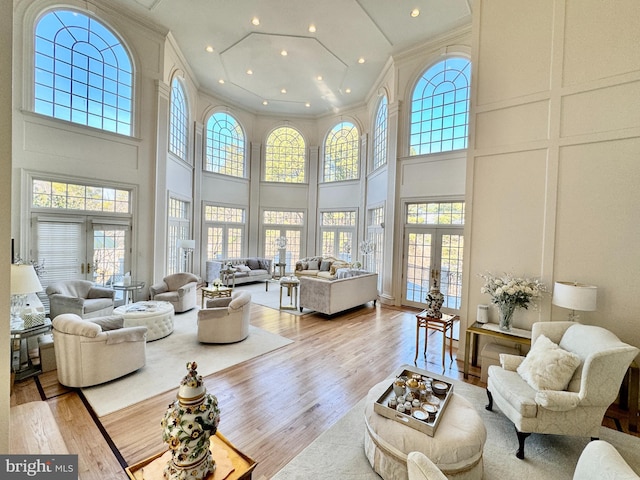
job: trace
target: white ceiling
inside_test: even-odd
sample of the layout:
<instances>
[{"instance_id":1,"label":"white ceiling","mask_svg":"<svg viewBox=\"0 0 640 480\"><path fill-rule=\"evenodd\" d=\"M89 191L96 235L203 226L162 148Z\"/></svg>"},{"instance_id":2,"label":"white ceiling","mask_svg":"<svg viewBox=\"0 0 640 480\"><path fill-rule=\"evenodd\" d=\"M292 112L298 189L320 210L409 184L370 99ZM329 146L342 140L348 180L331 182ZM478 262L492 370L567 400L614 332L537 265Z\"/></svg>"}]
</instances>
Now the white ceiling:
<instances>
[{"instance_id":1,"label":"white ceiling","mask_svg":"<svg viewBox=\"0 0 640 480\"><path fill-rule=\"evenodd\" d=\"M394 54L423 43L449 30L471 22L471 0L133 0L110 0L115 4L144 16L171 31L201 89L255 112L317 116L363 103L389 58ZM420 9L420 15L413 19L410 14L414 8ZM255 16L261 21L257 27L250 22ZM316 32L310 34L308 27L315 24ZM212 54L205 51L206 46L214 47ZM280 55L283 48L288 52L287 56Z\"/></svg>"}]
</instances>

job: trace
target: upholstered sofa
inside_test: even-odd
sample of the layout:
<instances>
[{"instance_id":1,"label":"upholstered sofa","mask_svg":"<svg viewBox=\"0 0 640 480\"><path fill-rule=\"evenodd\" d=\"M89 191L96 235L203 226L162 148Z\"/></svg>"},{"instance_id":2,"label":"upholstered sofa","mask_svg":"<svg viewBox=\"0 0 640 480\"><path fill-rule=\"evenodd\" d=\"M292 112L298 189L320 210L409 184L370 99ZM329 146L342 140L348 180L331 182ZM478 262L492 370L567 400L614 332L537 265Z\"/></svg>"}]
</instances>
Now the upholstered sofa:
<instances>
[{"instance_id":1,"label":"upholstered sofa","mask_svg":"<svg viewBox=\"0 0 640 480\"><path fill-rule=\"evenodd\" d=\"M114 309L115 290L95 285L92 282L84 280L69 280L53 283L46 288L46 293L49 299L50 307L50 318L54 318L60 314L69 313L75 314L85 319L98 317L111 314Z\"/></svg>"},{"instance_id":2,"label":"upholstered sofa","mask_svg":"<svg viewBox=\"0 0 640 480\"><path fill-rule=\"evenodd\" d=\"M124 317L116 315L85 320L74 314L62 314L53 319L53 332L58 380L62 385L79 388L100 384L115 379L142 368L146 361L146 327L123 327Z\"/></svg>"},{"instance_id":3,"label":"upholstered sofa","mask_svg":"<svg viewBox=\"0 0 640 480\"><path fill-rule=\"evenodd\" d=\"M246 283L264 281L272 278L272 260L267 258L259 257L248 257L244 258L237 258L222 260L206 261L206 281L210 284L217 279L221 279L221 272L230 263L235 270L235 285ZM227 278L227 282L230 287L231 279Z\"/></svg>"},{"instance_id":4,"label":"upholstered sofa","mask_svg":"<svg viewBox=\"0 0 640 480\"><path fill-rule=\"evenodd\" d=\"M325 314L330 315L373 301L375 306L378 294L377 289L378 273L366 273L357 276L334 280L318 277L300 276L300 299L299 306L301 313L305 308Z\"/></svg>"},{"instance_id":5,"label":"upholstered sofa","mask_svg":"<svg viewBox=\"0 0 640 480\"><path fill-rule=\"evenodd\" d=\"M298 260L295 265L295 275L299 277L316 277L328 279L332 279L336 278L336 273L339 268L346 268L349 266L348 262L343 261L330 256L315 256L313 257L309 257Z\"/></svg>"}]
</instances>

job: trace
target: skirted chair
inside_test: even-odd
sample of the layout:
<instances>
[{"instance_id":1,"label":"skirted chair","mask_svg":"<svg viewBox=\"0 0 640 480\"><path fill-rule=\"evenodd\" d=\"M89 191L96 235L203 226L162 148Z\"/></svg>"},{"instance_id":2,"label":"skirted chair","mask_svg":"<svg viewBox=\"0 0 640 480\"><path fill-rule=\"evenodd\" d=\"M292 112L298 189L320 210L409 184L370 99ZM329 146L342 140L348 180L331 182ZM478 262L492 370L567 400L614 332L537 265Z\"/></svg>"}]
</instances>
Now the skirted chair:
<instances>
[{"instance_id":1,"label":"skirted chair","mask_svg":"<svg viewBox=\"0 0 640 480\"><path fill-rule=\"evenodd\" d=\"M144 366L146 361L146 327L123 327L124 320L122 316L116 315L89 320L85 320L74 314L63 314L54 318L52 323L58 379L61 384L70 387L86 387L107 382L135 371Z\"/></svg>"},{"instance_id":2,"label":"skirted chair","mask_svg":"<svg viewBox=\"0 0 640 480\"><path fill-rule=\"evenodd\" d=\"M176 313L184 312L195 308L197 304L197 285L199 281L198 277L191 273L183 272L166 276L161 283L155 284L150 287L151 300L170 302L173 306Z\"/></svg>"},{"instance_id":3,"label":"skirted chair","mask_svg":"<svg viewBox=\"0 0 640 480\"><path fill-rule=\"evenodd\" d=\"M206 303L206 307L198 311L197 334L198 341L205 343L231 343L243 340L249 335L251 296L249 292L236 290L232 292L231 297L208 299Z\"/></svg>"},{"instance_id":4,"label":"skirted chair","mask_svg":"<svg viewBox=\"0 0 640 480\"><path fill-rule=\"evenodd\" d=\"M532 347L526 357L507 354L500 354L501 366L495 365L488 367L487 393L489 398L487 409L491 411L494 401L505 416L514 423L519 445L516 456L523 459L525 439L532 433L598 437L602 420L607 409L615 400L623 378L629 366L640 350L621 341L612 333L604 328L571 322L538 322L532 326Z\"/></svg>"},{"instance_id":5,"label":"skirted chair","mask_svg":"<svg viewBox=\"0 0 640 480\"><path fill-rule=\"evenodd\" d=\"M61 314L68 313L72 313L77 315L84 319L93 318L109 315L113 312L114 306L115 291L108 288L94 285L92 282L84 280L70 280L53 283L46 288L46 293L49 299L50 307L50 318L54 318Z\"/></svg>"}]
</instances>

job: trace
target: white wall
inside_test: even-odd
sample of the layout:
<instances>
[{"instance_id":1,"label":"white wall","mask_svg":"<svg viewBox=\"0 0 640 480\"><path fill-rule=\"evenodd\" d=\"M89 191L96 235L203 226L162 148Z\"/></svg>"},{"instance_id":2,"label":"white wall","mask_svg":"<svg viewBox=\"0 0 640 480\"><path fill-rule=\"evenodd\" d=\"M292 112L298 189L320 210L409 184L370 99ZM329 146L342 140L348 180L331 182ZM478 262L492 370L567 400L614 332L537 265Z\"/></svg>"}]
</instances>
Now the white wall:
<instances>
[{"instance_id":1,"label":"white wall","mask_svg":"<svg viewBox=\"0 0 640 480\"><path fill-rule=\"evenodd\" d=\"M636 186L640 173L640 40L638 25L640 3L634 0L621 0L614 5L598 0L543 0L536 2L505 0L479 0L474 4L473 31L472 133L467 168L467 213L465 275L464 323L473 324L477 304L489 302L488 296L480 294L481 280L477 274L488 271L541 277L549 287L557 280L576 281L598 285L597 311L581 313L582 323L602 325L633 345L640 345L640 297L636 279L640 262L640 226L636 220L640 191ZM514 325L529 327L534 321L566 319L567 310L551 306L551 295L544 297L539 311L518 311Z\"/></svg>"}]
</instances>

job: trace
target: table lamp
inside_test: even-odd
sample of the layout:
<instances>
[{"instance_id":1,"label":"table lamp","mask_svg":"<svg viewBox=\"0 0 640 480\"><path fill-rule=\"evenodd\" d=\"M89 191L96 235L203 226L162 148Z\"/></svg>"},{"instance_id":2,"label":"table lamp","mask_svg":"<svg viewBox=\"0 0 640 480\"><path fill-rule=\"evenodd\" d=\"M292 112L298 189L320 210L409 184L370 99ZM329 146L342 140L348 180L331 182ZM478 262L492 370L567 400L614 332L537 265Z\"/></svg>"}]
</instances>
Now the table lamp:
<instances>
[{"instance_id":1,"label":"table lamp","mask_svg":"<svg viewBox=\"0 0 640 480\"><path fill-rule=\"evenodd\" d=\"M19 322L21 312L25 305L26 297L30 294L42 291L43 289L33 266L26 264L11 264L11 284L10 288L11 298L11 321L12 325Z\"/></svg>"},{"instance_id":2,"label":"table lamp","mask_svg":"<svg viewBox=\"0 0 640 480\"><path fill-rule=\"evenodd\" d=\"M592 285L583 284L575 282L560 281L555 283L553 292L552 303L559 307L570 309L571 311L568 318L571 321L579 321L579 315L575 311L595 311L596 307L597 287Z\"/></svg>"}]
</instances>

